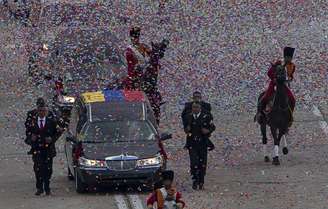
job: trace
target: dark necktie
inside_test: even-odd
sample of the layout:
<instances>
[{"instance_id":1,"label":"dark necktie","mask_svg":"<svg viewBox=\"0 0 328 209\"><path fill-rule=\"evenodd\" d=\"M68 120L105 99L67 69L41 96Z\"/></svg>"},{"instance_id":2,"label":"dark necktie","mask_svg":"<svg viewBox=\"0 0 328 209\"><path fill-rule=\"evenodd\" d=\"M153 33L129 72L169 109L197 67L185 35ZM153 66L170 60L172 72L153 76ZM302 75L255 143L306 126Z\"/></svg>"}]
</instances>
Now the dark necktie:
<instances>
[{"instance_id":1,"label":"dark necktie","mask_svg":"<svg viewBox=\"0 0 328 209\"><path fill-rule=\"evenodd\" d=\"M44 127L43 121L44 120L40 119L40 129L43 129Z\"/></svg>"}]
</instances>

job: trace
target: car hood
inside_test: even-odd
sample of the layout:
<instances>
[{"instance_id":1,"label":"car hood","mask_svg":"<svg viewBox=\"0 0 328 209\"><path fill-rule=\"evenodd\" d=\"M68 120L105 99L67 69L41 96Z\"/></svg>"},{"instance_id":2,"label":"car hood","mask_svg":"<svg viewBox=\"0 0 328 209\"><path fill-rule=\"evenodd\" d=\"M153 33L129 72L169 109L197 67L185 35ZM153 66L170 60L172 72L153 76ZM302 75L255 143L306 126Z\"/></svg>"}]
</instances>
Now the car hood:
<instances>
[{"instance_id":1,"label":"car hood","mask_svg":"<svg viewBox=\"0 0 328 209\"><path fill-rule=\"evenodd\" d=\"M153 141L149 142L145 141L140 141L142 142L134 143L121 142L111 143L82 143L84 156L89 159L97 159L101 160L107 158L107 157L111 157L123 155L134 156L138 158L139 159L153 157L159 152L159 148L157 142L158 141Z\"/></svg>"}]
</instances>

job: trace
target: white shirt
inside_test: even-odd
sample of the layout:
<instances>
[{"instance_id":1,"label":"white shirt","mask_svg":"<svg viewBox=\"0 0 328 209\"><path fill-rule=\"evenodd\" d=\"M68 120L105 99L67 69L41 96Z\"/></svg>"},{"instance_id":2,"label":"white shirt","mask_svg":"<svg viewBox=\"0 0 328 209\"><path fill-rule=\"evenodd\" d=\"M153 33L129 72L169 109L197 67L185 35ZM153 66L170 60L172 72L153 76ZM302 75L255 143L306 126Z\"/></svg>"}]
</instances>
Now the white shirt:
<instances>
[{"instance_id":1,"label":"white shirt","mask_svg":"<svg viewBox=\"0 0 328 209\"><path fill-rule=\"evenodd\" d=\"M38 127L41 128L41 120L44 128L45 127L46 119L46 117L40 118L39 116L38 119Z\"/></svg>"},{"instance_id":2,"label":"white shirt","mask_svg":"<svg viewBox=\"0 0 328 209\"><path fill-rule=\"evenodd\" d=\"M200 116L201 112L197 113L199 114L193 114L194 118L195 119L196 119Z\"/></svg>"}]
</instances>

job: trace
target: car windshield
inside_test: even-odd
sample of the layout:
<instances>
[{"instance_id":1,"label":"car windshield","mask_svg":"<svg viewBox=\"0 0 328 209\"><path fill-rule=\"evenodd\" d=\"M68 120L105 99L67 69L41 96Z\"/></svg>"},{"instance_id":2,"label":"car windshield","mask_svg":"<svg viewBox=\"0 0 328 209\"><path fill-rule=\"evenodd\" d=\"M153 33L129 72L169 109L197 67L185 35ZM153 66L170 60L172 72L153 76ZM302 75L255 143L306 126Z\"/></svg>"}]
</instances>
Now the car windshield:
<instances>
[{"instance_id":1,"label":"car windshield","mask_svg":"<svg viewBox=\"0 0 328 209\"><path fill-rule=\"evenodd\" d=\"M84 137L82 137L82 142L93 142L97 143L106 142L112 143L119 142L127 142L146 141L150 141L155 140L155 131L147 121L132 121L126 120L128 121L114 121L98 122L89 124L86 128L84 132Z\"/></svg>"},{"instance_id":2,"label":"car windshield","mask_svg":"<svg viewBox=\"0 0 328 209\"><path fill-rule=\"evenodd\" d=\"M92 110L92 121L96 122L111 121L120 121L124 120L135 121L140 121L145 120L145 114L143 110L143 104L140 102L131 102L117 101L113 101L111 102L106 102L94 103L91 108Z\"/></svg>"}]
</instances>

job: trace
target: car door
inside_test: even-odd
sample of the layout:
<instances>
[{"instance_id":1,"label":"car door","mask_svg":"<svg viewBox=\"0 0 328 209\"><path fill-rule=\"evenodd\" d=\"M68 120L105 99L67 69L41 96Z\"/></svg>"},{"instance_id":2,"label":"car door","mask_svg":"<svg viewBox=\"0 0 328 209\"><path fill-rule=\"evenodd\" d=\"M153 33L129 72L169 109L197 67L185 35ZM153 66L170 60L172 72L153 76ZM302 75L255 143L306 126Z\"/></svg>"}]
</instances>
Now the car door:
<instances>
[{"instance_id":1,"label":"car door","mask_svg":"<svg viewBox=\"0 0 328 209\"><path fill-rule=\"evenodd\" d=\"M73 172L74 171L73 152L74 149L76 144L76 129L78 121L77 106L76 104L75 104L72 109L71 114L71 118L69 126L67 133L67 136L65 144L65 151L68 165L69 169ZM68 139L69 138L71 139Z\"/></svg>"}]
</instances>

